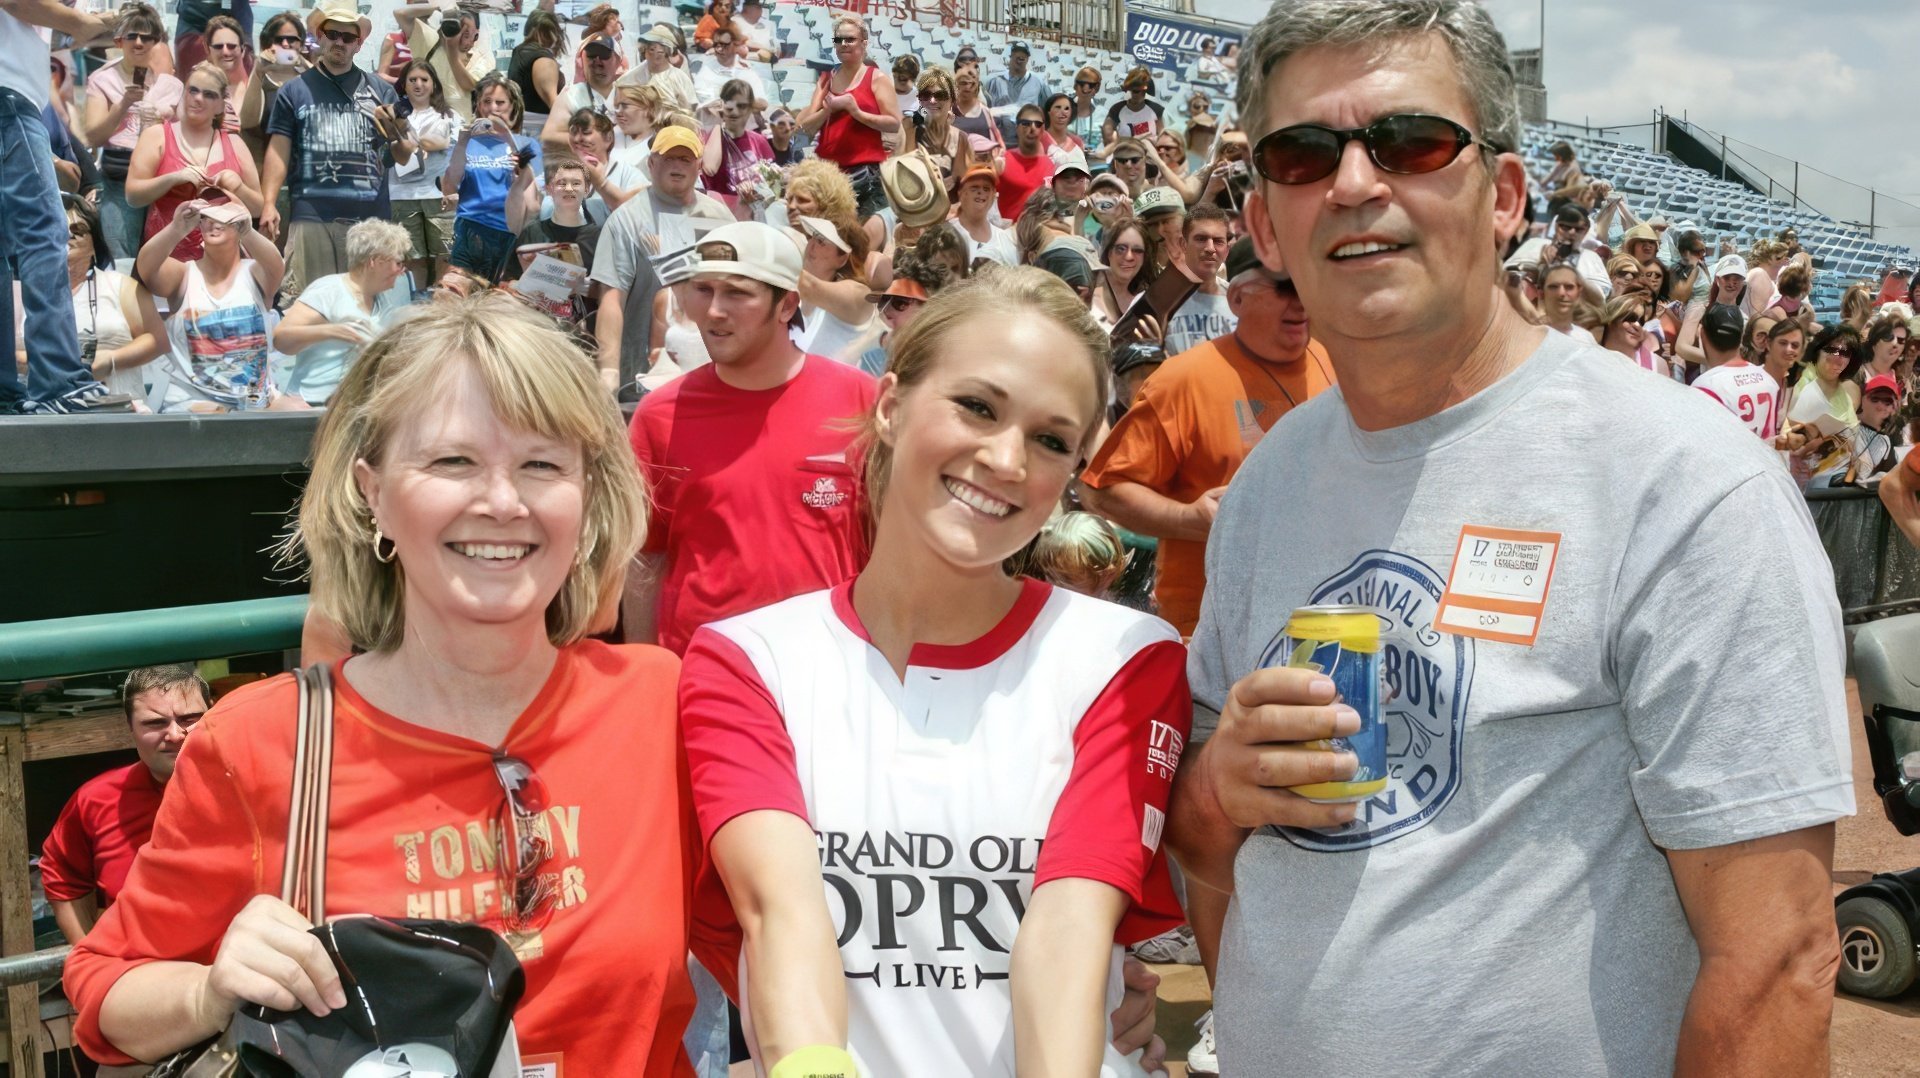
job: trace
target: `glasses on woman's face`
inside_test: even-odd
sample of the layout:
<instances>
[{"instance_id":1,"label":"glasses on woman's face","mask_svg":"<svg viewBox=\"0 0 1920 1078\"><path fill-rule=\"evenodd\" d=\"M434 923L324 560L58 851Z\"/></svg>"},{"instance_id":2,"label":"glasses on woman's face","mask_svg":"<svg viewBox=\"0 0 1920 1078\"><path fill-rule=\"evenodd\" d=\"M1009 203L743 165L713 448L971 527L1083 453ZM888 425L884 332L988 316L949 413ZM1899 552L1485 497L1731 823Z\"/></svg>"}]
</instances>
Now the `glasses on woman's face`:
<instances>
[{"instance_id":1,"label":"glasses on woman's face","mask_svg":"<svg viewBox=\"0 0 1920 1078\"><path fill-rule=\"evenodd\" d=\"M91 233L83 224L75 223L70 223L69 238L69 245L73 246L85 242L90 243L92 239Z\"/></svg>"},{"instance_id":2,"label":"glasses on woman's face","mask_svg":"<svg viewBox=\"0 0 1920 1078\"><path fill-rule=\"evenodd\" d=\"M1475 138L1466 127L1443 117L1421 114L1398 114L1381 118L1364 128L1337 129L1315 124L1294 125L1270 132L1252 148L1258 172L1273 183L1287 185L1313 183L1335 172L1349 141L1361 140L1372 162L1383 171L1404 176L1431 173L1452 164L1470 145L1495 148Z\"/></svg>"},{"instance_id":3,"label":"glasses on woman's face","mask_svg":"<svg viewBox=\"0 0 1920 1078\"><path fill-rule=\"evenodd\" d=\"M497 862L504 880L502 897L503 921L511 931L537 927L557 905L558 892L542 870L553 853L550 830L542 820L549 806L546 787L532 767L520 758L497 752L493 759L495 776L505 794L496 816L501 840Z\"/></svg>"},{"instance_id":4,"label":"glasses on woman's face","mask_svg":"<svg viewBox=\"0 0 1920 1078\"><path fill-rule=\"evenodd\" d=\"M187 96L194 99L209 102L217 102L223 99L224 95L221 91L189 85L185 88Z\"/></svg>"},{"instance_id":5,"label":"glasses on woman's face","mask_svg":"<svg viewBox=\"0 0 1920 1078\"><path fill-rule=\"evenodd\" d=\"M1837 357L1850 361L1855 357L1852 350L1848 345L1836 343L1828 346L1821 351L1821 355Z\"/></svg>"},{"instance_id":6,"label":"glasses on woman's face","mask_svg":"<svg viewBox=\"0 0 1920 1078\"><path fill-rule=\"evenodd\" d=\"M923 102L944 102L950 100L950 95L947 91L941 90L935 90L931 91L920 91L918 95L918 99Z\"/></svg>"},{"instance_id":7,"label":"glasses on woman's face","mask_svg":"<svg viewBox=\"0 0 1920 1078\"><path fill-rule=\"evenodd\" d=\"M1117 243L1110 248L1110 255L1117 257L1143 257L1145 253L1144 245Z\"/></svg>"},{"instance_id":8,"label":"glasses on woman's face","mask_svg":"<svg viewBox=\"0 0 1920 1078\"><path fill-rule=\"evenodd\" d=\"M1126 156L1116 156L1113 160L1114 165L1120 167L1129 167L1141 165L1144 161L1144 157L1137 155L1130 155Z\"/></svg>"},{"instance_id":9,"label":"glasses on woman's face","mask_svg":"<svg viewBox=\"0 0 1920 1078\"><path fill-rule=\"evenodd\" d=\"M304 38L298 35L290 34L277 35L272 39L276 45L293 48L297 48L304 43Z\"/></svg>"},{"instance_id":10,"label":"glasses on woman's face","mask_svg":"<svg viewBox=\"0 0 1920 1078\"><path fill-rule=\"evenodd\" d=\"M1097 90L1100 84L1099 81L1075 79L1074 83L1075 89L1092 89Z\"/></svg>"},{"instance_id":11,"label":"glasses on woman's face","mask_svg":"<svg viewBox=\"0 0 1920 1078\"><path fill-rule=\"evenodd\" d=\"M882 304L884 310L891 312L903 312L918 309L925 301L909 297L891 296L885 299Z\"/></svg>"},{"instance_id":12,"label":"glasses on woman's face","mask_svg":"<svg viewBox=\"0 0 1920 1078\"><path fill-rule=\"evenodd\" d=\"M858 44L861 39L856 36L837 35L832 38L833 45L839 46L844 46Z\"/></svg>"},{"instance_id":13,"label":"glasses on woman's face","mask_svg":"<svg viewBox=\"0 0 1920 1078\"><path fill-rule=\"evenodd\" d=\"M121 35L121 40L137 45L146 46L158 43L161 39L159 35L142 32L131 32Z\"/></svg>"}]
</instances>

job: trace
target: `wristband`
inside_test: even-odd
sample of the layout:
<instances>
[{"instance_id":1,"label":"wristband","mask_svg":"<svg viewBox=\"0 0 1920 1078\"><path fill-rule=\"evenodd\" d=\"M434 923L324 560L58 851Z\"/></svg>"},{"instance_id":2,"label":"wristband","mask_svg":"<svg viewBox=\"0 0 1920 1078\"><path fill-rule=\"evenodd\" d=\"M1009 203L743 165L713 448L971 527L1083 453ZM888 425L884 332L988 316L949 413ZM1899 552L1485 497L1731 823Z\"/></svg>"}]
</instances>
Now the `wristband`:
<instances>
[{"instance_id":1,"label":"wristband","mask_svg":"<svg viewBox=\"0 0 1920 1078\"><path fill-rule=\"evenodd\" d=\"M1909 469L1916 475L1920 475L1920 454L1910 451L1903 459L1905 466Z\"/></svg>"},{"instance_id":2,"label":"wristband","mask_svg":"<svg viewBox=\"0 0 1920 1078\"><path fill-rule=\"evenodd\" d=\"M801 1048L789 1054L776 1063L768 1073L770 1078L857 1078L858 1072L849 1054L842 1048L826 1045L814 1045Z\"/></svg>"}]
</instances>

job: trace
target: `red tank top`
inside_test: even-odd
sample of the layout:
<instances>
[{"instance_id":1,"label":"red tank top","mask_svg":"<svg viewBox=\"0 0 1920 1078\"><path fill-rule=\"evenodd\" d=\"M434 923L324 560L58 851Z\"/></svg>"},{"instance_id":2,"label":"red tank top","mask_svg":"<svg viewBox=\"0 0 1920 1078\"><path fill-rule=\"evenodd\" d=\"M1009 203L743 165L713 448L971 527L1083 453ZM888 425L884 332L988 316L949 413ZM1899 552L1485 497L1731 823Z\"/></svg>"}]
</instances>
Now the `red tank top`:
<instances>
[{"instance_id":1,"label":"red tank top","mask_svg":"<svg viewBox=\"0 0 1920 1078\"><path fill-rule=\"evenodd\" d=\"M859 122L850 112L830 113L823 127L816 146L817 155L847 169L883 162L888 157L879 131ZM848 91L862 112L878 114L880 110L871 82L879 69L869 64ZM829 71L822 77L829 94L833 93L831 83L833 73Z\"/></svg>"},{"instance_id":2,"label":"red tank top","mask_svg":"<svg viewBox=\"0 0 1920 1078\"><path fill-rule=\"evenodd\" d=\"M170 189L151 206L143 232L143 242L150 240L171 223L178 207L196 196L198 190L191 184L182 183ZM169 123L163 126L163 151L156 168L156 175L165 175L195 162L190 161L182 152L176 137L177 123ZM218 154L203 170L210 181L221 172L239 172L236 162L239 149L233 144L231 134L223 130L218 133ZM196 261L203 253L202 238L199 230L193 230L177 245L171 256L182 261Z\"/></svg>"}]
</instances>

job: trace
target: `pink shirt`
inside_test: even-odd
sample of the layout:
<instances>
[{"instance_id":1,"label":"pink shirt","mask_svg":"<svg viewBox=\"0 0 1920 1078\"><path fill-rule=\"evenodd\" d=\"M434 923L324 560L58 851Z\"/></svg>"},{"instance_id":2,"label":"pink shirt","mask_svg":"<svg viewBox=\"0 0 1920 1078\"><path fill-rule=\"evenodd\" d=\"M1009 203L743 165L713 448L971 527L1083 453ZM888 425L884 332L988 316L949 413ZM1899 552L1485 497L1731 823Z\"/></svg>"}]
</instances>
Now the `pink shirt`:
<instances>
[{"instance_id":1,"label":"pink shirt","mask_svg":"<svg viewBox=\"0 0 1920 1078\"><path fill-rule=\"evenodd\" d=\"M144 103L158 112L156 123L177 119L184 94L184 87L181 81L173 76L150 70L147 79L147 91ZM92 73L87 80L88 95L101 97L110 108L116 106L125 95L128 84L123 60L117 59ZM136 105L128 110L120 126L107 141L107 145L130 150L135 147L144 125Z\"/></svg>"}]
</instances>

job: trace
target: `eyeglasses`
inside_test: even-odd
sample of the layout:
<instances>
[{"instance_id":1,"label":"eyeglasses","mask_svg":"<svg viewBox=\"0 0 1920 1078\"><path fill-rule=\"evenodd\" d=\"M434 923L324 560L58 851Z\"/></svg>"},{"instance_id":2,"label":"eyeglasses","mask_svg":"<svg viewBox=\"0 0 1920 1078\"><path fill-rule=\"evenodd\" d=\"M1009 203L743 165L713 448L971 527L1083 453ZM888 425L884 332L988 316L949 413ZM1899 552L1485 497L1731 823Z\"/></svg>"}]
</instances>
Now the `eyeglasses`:
<instances>
[{"instance_id":1,"label":"eyeglasses","mask_svg":"<svg viewBox=\"0 0 1920 1078\"><path fill-rule=\"evenodd\" d=\"M1043 120L1035 118L1022 118L1016 121L1019 127L1026 127L1041 128L1045 125Z\"/></svg>"},{"instance_id":2,"label":"eyeglasses","mask_svg":"<svg viewBox=\"0 0 1920 1078\"><path fill-rule=\"evenodd\" d=\"M1830 355L1843 357L1849 360L1854 359L1854 353L1851 347L1845 344L1835 343L1821 350L1823 355Z\"/></svg>"},{"instance_id":3,"label":"eyeglasses","mask_svg":"<svg viewBox=\"0 0 1920 1078\"><path fill-rule=\"evenodd\" d=\"M503 920L510 930L524 930L537 927L557 904L558 892L542 870L553 853L550 830L541 821L549 805L545 784L527 762L505 753L496 753L493 759L494 772L504 794L497 818L501 840L498 861L505 884L502 897Z\"/></svg>"},{"instance_id":4,"label":"eyeglasses","mask_svg":"<svg viewBox=\"0 0 1920 1078\"><path fill-rule=\"evenodd\" d=\"M243 46L238 42L232 42L230 43L221 43L213 44L209 46L212 49L223 52L240 50Z\"/></svg>"},{"instance_id":5,"label":"eyeglasses","mask_svg":"<svg viewBox=\"0 0 1920 1078\"><path fill-rule=\"evenodd\" d=\"M123 40L140 45L156 44L162 40L160 35L142 32L130 32L120 36Z\"/></svg>"},{"instance_id":6,"label":"eyeglasses","mask_svg":"<svg viewBox=\"0 0 1920 1078\"><path fill-rule=\"evenodd\" d=\"M189 85L184 90L189 97L210 102L222 100L225 96L223 92L218 90L209 90Z\"/></svg>"},{"instance_id":7,"label":"eyeglasses","mask_svg":"<svg viewBox=\"0 0 1920 1078\"><path fill-rule=\"evenodd\" d=\"M323 33L328 40L337 44L354 44L360 40L360 35L356 32L329 29L325 29Z\"/></svg>"},{"instance_id":8,"label":"eyeglasses","mask_svg":"<svg viewBox=\"0 0 1920 1078\"><path fill-rule=\"evenodd\" d=\"M1130 166L1142 164L1145 161L1143 156L1135 156L1117 157L1113 158L1113 164L1117 166Z\"/></svg>"},{"instance_id":9,"label":"eyeglasses","mask_svg":"<svg viewBox=\"0 0 1920 1078\"><path fill-rule=\"evenodd\" d=\"M304 38L298 35L280 35L273 38L275 44L287 46L298 47L304 43Z\"/></svg>"},{"instance_id":10,"label":"eyeglasses","mask_svg":"<svg viewBox=\"0 0 1920 1078\"><path fill-rule=\"evenodd\" d=\"M1093 80L1082 80L1076 79L1073 84L1077 88L1091 88L1098 89L1100 82Z\"/></svg>"},{"instance_id":11,"label":"eyeglasses","mask_svg":"<svg viewBox=\"0 0 1920 1078\"><path fill-rule=\"evenodd\" d=\"M1632 326L1638 328L1643 328L1648 316L1641 314L1628 313L1612 324L1618 326Z\"/></svg>"},{"instance_id":12,"label":"eyeglasses","mask_svg":"<svg viewBox=\"0 0 1920 1078\"><path fill-rule=\"evenodd\" d=\"M90 231L84 225L72 225L70 229L69 241L70 245L84 240L91 241L92 235Z\"/></svg>"},{"instance_id":13,"label":"eyeglasses","mask_svg":"<svg viewBox=\"0 0 1920 1078\"><path fill-rule=\"evenodd\" d=\"M1130 256L1139 257L1145 255L1145 247L1141 245L1125 244L1115 244L1109 250L1109 255L1120 256Z\"/></svg>"},{"instance_id":14,"label":"eyeglasses","mask_svg":"<svg viewBox=\"0 0 1920 1078\"><path fill-rule=\"evenodd\" d=\"M918 99L922 101L946 101L950 99L950 94L946 91L921 91L918 95Z\"/></svg>"},{"instance_id":15,"label":"eyeglasses","mask_svg":"<svg viewBox=\"0 0 1920 1078\"><path fill-rule=\"evenodd\" d=\"M832 39L833 44L838 45L845 45L858 44L861 38L853 36L840 36L836 35Z\"/></svg>"},{"instance_id":16,"label":"eyeglasses","mask_svg":"<svg viewBox=\"0 0 1920 1078\"><path fill-rule=\"evenodd\" d=\"M1277 184L1296 185L1315 182L1335 172L1348 142L1362 140L1374 165L1389 173L1407 175L1430 173L1450 165L1471 144L1497 151L1493 145L1474 138L1467 128L1447 118L1422 114L1399 114L1381 118L1364 128L1338 129L1312 124L1295 125L1270 132L1252 148L1260 175Z\"/></svg>"},{"instance_id":17,"label":"eyeglasses","mask_svg":"<svg viewBox=\"0 0 1920 1078\"><path fill-rule=\"evenodd\" d=\"M881 305L884 310L892 312L899 312L917 308L925 302L912 297L890 296L884 299Z\"/></svg>"}]
</instances>

